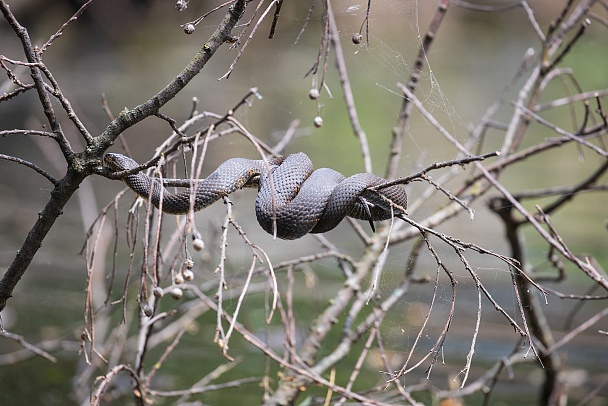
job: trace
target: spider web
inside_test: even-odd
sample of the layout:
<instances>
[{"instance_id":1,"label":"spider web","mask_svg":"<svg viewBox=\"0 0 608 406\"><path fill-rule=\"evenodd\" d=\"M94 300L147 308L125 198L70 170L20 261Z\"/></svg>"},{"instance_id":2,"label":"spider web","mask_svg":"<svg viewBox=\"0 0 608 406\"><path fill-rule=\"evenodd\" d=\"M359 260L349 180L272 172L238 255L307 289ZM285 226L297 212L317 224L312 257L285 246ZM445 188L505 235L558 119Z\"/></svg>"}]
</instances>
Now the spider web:
<instances>
[{"instance_id":1,"label":"spider web","mask_svg":"<svg viewBox=\"0 0 608 406\"><path fill-rule=\"evenodd\" d=\"M414 1L377 0L372 2L368 17L367 2L338 1L332 2L355 99L360 115L375 100L384 98L394 117L388 125L393 125L398 119L400 103L394 100L403 97L396 83L407 84L414 69L413 63L423 44L423 36L438 5ZM423 250L416 275L416 279L426 279L426 283L413 283L406 294L389 312L380 329L383 345L372 344L371 369L385 371L379 356L373 355L381 352L387 354L392 370L400 370L412 347L416 347L408 366L414 365L433 348L445 327L454 304L454 317L444 345L439 346L437 351L438 363L446 362L446 356L455 363L449 367L457 374L463 368L475 327L477 300L474 282L450 247L433 242L435 248L458 282L455 301L450 280L443 271L439 271L436 287L434 282L437 272L437 265L427 248ZM453 134L467 134L465 126L448 96L444 91L430 61L425 54L416 94L427 110ZM391 296L401 281L409 258L409 250L402 247L392 252L377 283L377 293L364 308L361 318L369 315L376 304ZM504 264L476 259L469 260L482 277L484 285L493 291L505 290L500 299L501 306L517 320L518 310L513 292L503 288L506 280L510 280L510 273ZM411 132L408 137L414 149L403 152L412 157L427 156L425 143L437 141L440 136L436 134L420 136ZM486 299L482 299L482 325L487 313L497 314ZM423 377L432 357L415 370L415 376ZM336 94L340 93L338 81L333 79L324 82ZM353 35L361 32L362 40L359 45L353 44ZM361 82L366 82L372 94L361 92ZM318 75L312 75L313 89L317 87ZM449 149L446 159L454 158L454 149ZM299 105L311 106L304 101L309 97L303 95ZM366 132L382 132L375 128L366 127ZM301 255L301 246L291 254L295 256ZM438 156L433 153L428 159L437 160ZM374 282L371 278L366 281L369 287ZM283 112L293 113L291 108ZM333 263L329 269L335 272Z\"/></svg>"},{"instance_id":2,"label":"spider web","mask_svg":"<svg viewBox=\"0 0 608 406\"><path fill-rule=\"evenodd\" d=\"M426 247L421 253L415 279L427 282L410 284L408 291L388 313L380 328L383 349L375 341L366 362L372 370L387 371L379 353L385 354L393 370L399 370L412 352L408 367L415 365L432 350L449 320L453 304L454 311L445 343L436 348L437 364L445 363L447 368L434 367L433 374L457 376L464 366L474 332L478 305L475 284L451 247L433 241L434 247L453 275L457 283L454 300L451 282L443 271L437 272L437 264ZM399 116L394 97L403 97L396 84L408 82L414 69L413 63L421 48L428 24L436 10L437 4L408 1L377 0L371 3L368 20L368 3L347 1L332 2L349 74L356 88L363 80L376 86L371 95L354 91L359 114L368 107L361 99L385 98L393 113L395 122ZM416 94L427 110L456 137L463 139L468 136L465 125L442 87L440 79L435 73L431 62L425 54L421 73L417 85ZM470 261L488 289L504 309L519 322L517 303L512 290L506 289L512 276L504 263L472 255ZM402 281L410 251L401 247L390 254L377 282L370 276L364 289L377 284L377 291L363 311L365 317L371 313L375 305L390 297ZM403 152L411 156L427 156L428 142L437 142L439 135L420 136L409 132L409 140L414 149ZM485 332L483 322L504 323L486 298L482 298L482 322L481 333ZM426 377L433 355L405 377L410 382L415 378ZM487 351L481 356L490 359L505 355L512 347L507 345ZM360 45L353 45L353 35L358 33L362 36ZM438 156L433 153L428 159L436 160ZM379 381L391 378L381 374ZM330 80L328 86L337 87Z\"/></svg>"},{"instance_id":3,"label":"spider web","mask_svg":"<svg viewBox=\"0 0 608 406\"><path fill-rule=\"evenodd\" d=\"M430 20L437 7L435 3L412 1L379 0L371 3L368 20L366 20L367 10L367 2L355 2L349 1L339 2L334 7L340 30L340 34L350 66L356 66L368 76L370 81L389 96L395 95L403 97L395 83L406 84L414 69L413 62L423 44L423 38ZM429 60L425 55L416 93L428 111L439 117L448 119L452 129L463 128L464 124L458 115L455 108L442 88ZM360 31L362 35L362 42L354 51L345 44L352 44L352 36Z\"/></svg>"}]
</instances>

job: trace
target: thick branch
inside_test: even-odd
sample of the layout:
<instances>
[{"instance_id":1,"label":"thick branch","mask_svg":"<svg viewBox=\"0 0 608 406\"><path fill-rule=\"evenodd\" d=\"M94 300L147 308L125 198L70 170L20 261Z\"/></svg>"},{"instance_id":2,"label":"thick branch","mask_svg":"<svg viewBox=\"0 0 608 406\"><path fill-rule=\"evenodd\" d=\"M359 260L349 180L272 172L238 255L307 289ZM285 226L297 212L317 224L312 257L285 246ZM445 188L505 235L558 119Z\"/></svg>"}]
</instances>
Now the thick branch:
<instances>
[{"instance_id":1,"label":"thick branch","mask_svg":"<svg viewBox=\"0 0 608 406\"><path fill-rule=\"evenodd\" d=\"M231 32L245 10L247 0L238 0L230 9L213 34L179 75L175 78L163 89L146 102L130 110L124 110L115 120L111 122L101 136L96 139L92 151L98 158L109 148L122 132L148 117L156 114L166 103L174 98L202 69L222 44L231 38Z\"/></svg>"},{"instance_id":2,"label":"thick branch","mask_svg":"<svg viewBox=\"0 0 608 406\"><path fill-rule=\"evenodd\" d=\"M91 145L82 153L75 154L64 135L56 117L39 68L34 66L30 67L39 97L56 139L60 146L69 166L66 176L58 182L51 193L51 197L17 254L0 283L0 311L3 310L15 287L25 272L49 231L67 203L82 181L94 171L103 154L123 131L150 116L156 114L163 105L176 96L203 67L215 52L229 37L232 29L243 13L247 0L239 0L232 7L211 37L181 73L161 91L146 102L130 110L122 112L106 129L102 135L94 139ZM28 63L39 63L39 57L34 51L27 31L16 19L5 2L0 0L0 10L22 42Z\"/></svg>"},{"instance_id":3,"label":"thick branch","mask_svg":"<svg viewBox=\"0 0 608 406\"><path fill-rule=\"evenodd\" d=\"M62 213L64 207L86 176L84 173L72 170L68 170L67 175L61 180L57 184L51 193L50 199L43 210L39 215L38 219L33 227L28 234L22 246L0 282L0 312L4 309L6 302L12 295L13 290L29 266L34 256L40 247L47 234L57 219Z\"/></svg>"}]
</instances>

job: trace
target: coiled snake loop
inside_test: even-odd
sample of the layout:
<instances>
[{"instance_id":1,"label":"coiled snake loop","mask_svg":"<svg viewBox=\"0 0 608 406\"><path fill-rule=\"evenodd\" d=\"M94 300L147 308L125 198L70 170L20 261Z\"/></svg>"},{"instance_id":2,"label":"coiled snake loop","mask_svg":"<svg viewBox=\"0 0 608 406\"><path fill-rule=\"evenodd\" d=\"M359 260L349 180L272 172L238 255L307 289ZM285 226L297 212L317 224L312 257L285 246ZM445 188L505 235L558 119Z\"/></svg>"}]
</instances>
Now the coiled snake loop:
<instances>
[{"instance_id":1,"label":"coiled snake loop","mask_svg":"<svg viewBox=\"0 0 608 406\"><path fill-rule=\"evenodd\" d=\"M303 152L276 158L268 158L268 167L264 161L241 158L228 159L205 179L200 180L194 185L195 189L193 207L194 211L200 210L240 188L258 185L258 195L256 201L256 218L265 231L282 239L297 239L309 233L323 233L336 227L346 216L369 221L373 229L373 221L390 219L392 214L398 217L406 213L394 206L391 212L391 204L369 188L387 182L383 178L367 173L361 173L346 178L337 171L327 168L314 169L311 161ZM141 172L125 176L121 179L138 195L151 201L158 208L162 199L162 211L171 214L185 214L191 209L190 190L172 194L157 180ZM104 157L104 164L113 172L133 169L139 166L137 162L123 155L108 152ZM392 186L382 189L381 193L385 198L404 209L407 205L407 195L401 186Z\"/></svg>"}]
</instances>

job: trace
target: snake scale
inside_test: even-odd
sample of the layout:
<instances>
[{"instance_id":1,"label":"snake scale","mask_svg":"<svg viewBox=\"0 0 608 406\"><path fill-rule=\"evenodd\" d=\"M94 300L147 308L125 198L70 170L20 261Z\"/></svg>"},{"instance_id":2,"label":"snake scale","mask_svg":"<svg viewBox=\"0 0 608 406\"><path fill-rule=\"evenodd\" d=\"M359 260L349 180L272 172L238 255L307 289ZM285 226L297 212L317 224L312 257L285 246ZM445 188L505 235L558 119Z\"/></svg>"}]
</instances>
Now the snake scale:
<instances>
[{"instance_id":1,"label":"snake scale","mask_svg":"<svg viewBox=\"0 0 608 406\"><path fill-rule=\"evenodd\" d=\"M336 227L346 216L369 221L373 229L373 222L392 218L390 203L368 188L384 183L385 179L369 173L361 173L348 177L330 168L314 169L311 160L303 152L267 159L268 165L263 161L241 158L228 159L206 178L196 182L193 211L201 210L238 189L258 184L258 192L255 209L258 222L265 231L282 239L297 239L309 233L324 233ZM140 172L122 177L121 179L138 195L152 202L157 209L162 201L162 211L171 214L186 214L190 208L190 189L177 193L170 193L158 180ZM104 164L112 173L136 168L140 165L132 159L120 154L109 153L104 156ZM382 189L381 194L401 208L392 208L394 216L402 216L407 205L407 197L404 189L398 185Z\"/></svg>"}]
</instances>

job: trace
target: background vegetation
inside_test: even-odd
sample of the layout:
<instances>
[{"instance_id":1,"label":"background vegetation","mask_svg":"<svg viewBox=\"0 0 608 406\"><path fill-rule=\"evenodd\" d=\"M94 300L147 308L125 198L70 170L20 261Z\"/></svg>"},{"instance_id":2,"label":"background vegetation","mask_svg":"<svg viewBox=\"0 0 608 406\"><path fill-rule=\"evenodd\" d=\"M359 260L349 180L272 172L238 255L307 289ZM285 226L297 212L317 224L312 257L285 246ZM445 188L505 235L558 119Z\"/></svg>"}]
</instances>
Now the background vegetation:
<instances>
[{"instance_id":1,"label":"background vegetation","mask_svg":"<svg viewBox=\"0 0 608 406\"><path fill-rule=\"evenodd\" d=\"M0 25L0 230L0 311L0 404L409 404L607 404L606 339L607 242L606 231L606 96L608 92L608 5L602 1L426 2L268 1L192 2L0 0L3 19ZM408 220L386 221L372 234L367 224L347 221L328 234L281 242L264 233L254 220L254 190L243 190L201 212L179 217L160 214L146 205L133 206L135 195L101 165L104 153L114 151L132 155L151 174L182 178L207 174L231 156L260 157L252 139L269 155L306 151L317 167L331 167L347 175L368 170L404 185L409 195Z\"/></svg>"}]
</instances>

